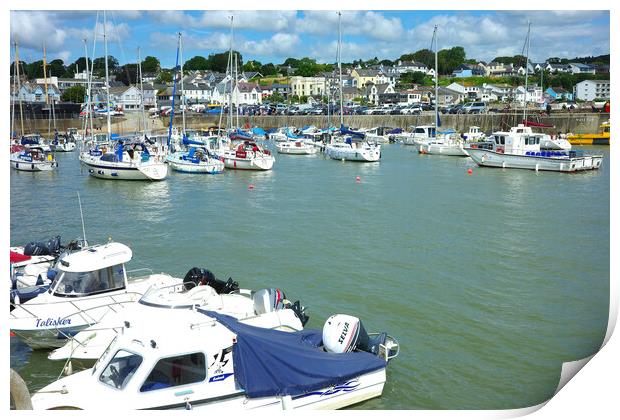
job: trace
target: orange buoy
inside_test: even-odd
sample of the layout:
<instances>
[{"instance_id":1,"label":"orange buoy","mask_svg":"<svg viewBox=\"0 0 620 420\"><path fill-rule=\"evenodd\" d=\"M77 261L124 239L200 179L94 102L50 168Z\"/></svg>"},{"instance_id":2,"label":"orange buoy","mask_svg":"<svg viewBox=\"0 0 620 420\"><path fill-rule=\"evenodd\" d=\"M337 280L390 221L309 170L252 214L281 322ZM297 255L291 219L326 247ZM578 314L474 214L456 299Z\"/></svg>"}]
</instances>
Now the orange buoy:
<instances>
[{"instance_id":1,"label":"orange buoy","mask_svg":"<svg viewBox=\"0 0 620 420\"><path fill-rule=\"evenodd\" d=\"M472 175L473 171L470 167L467 171L468 174L471 175Z\"/></svg>"}]
</instances>

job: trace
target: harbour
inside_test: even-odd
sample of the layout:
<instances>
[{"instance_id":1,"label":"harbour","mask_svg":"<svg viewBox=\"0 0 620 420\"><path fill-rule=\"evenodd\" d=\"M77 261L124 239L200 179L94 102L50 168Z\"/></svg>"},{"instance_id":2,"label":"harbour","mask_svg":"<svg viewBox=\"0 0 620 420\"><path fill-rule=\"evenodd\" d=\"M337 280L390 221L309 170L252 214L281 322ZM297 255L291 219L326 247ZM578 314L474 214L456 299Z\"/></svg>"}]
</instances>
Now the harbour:
<instances>
[{"instance_id":1,"label":"harbour","mask_svg":"<svg viewBox=\"0 0 620 420\"><path fill-rule=\"evenodd\" d=\"M147 268L181 276L192 266L205 266L222 277L229 276L249 288L278 286L292 296L300 296L309 308L311 328L322 325L324 314L355 313L373 330L388 326L391 334L400 338L401 355L388 369L390 377L382 397L359 404L358 409L515 408L536 404L553 394L562 362L583 357L598 349L606 330L609 293L609 254L604 252L609 242L609 149L593 148L606 156L599 171L572 175L529 171L476 168L468 159L420 155L409 146L385 145L381 162L368 164L342 163L318 156L304 157L280 155L272 172L231 172L206 177L177 173L160 183L114 182L88 177L73 154L58 155L59 171L40 173L13 172L11 176L11 244L19 244L61 233L66 240L82 235L76 191L81 193L87 236L91 242L118 241L130 245L136 257L130 269ZM57 379L64 363L47 361L47 352L33 351L11 337L11 366L23 376L32 392ZM44 223L31 223L31 212L63 228L59 231Z\"/></svg>"}]
</instances>

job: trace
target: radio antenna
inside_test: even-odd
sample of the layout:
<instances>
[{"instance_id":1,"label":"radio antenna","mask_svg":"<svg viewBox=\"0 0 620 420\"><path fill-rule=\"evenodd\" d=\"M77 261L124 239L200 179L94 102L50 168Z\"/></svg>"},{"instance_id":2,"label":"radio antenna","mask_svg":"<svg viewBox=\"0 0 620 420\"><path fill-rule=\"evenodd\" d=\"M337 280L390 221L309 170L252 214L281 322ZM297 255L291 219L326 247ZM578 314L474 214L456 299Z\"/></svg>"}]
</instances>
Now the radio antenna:
<instances>
[{"instance_id":1,"label":"radio antenna","mask_svg":"<svg viewBox=\"0 0 620 420\"><path fill-rule=\"evenodd\" d=\"M80 211L81 221L82 225L83 235L84 247L87 247L88 245L86 238L85 227L83 215L82 206L79 191L77 191L77 194Z\"/></svg>"}]
</instances>

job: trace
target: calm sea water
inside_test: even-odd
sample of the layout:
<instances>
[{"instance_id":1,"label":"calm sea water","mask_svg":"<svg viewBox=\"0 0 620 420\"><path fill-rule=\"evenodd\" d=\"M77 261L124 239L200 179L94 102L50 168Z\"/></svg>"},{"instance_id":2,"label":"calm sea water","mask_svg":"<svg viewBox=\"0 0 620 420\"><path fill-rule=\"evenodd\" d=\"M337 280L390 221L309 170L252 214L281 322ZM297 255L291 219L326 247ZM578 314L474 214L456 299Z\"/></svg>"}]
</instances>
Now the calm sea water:
<instances>
[{"instance_id":1,"label":"calm sea water","mask_svg":"<svg viewBox=\"0 0 620 420\"><path fill-rule=\"evenodd\" d=\"M82 235L76 191L81 193L88 242L120 241L132 247L134 257L129 269L148 268L182 277L192 266L206 267L222 279L231 276L245 288L280 287L291 300L300 298L311 316L309 327L320 328L330 314L345 313L361 317L368 331L387 331L401 342L401 356L390 363L383 397L356 406L365 409L502 409L530 406L551 397L559 380L562 362L587 357L599 347L606 331L609 297L609 148L595 149L607 154L601 171L567 174L476 168L469 159L419 155L407 146L385 145L381 163L365 164L327 160L320 156L278 156L273 171L264 173L228 171L215 177L175 173L160 183L99 181L81 171L75 154L58 154L59 168L57 172L33 174L12 171L10 176L11 244L22 244L60 234L65 242ZM33 352L12 337L11 366L24 376L32 392L55 380L63 364L48 362L45 352Z\"/></svg>"}]
</instances>

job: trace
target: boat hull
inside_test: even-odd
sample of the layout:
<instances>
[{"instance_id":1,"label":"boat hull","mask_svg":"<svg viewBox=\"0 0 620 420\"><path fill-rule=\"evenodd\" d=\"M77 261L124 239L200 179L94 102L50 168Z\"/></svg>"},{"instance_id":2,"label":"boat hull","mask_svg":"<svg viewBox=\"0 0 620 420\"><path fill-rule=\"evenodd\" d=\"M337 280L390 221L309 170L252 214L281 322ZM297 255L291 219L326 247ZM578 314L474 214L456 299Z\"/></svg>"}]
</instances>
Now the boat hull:
<instances>
[{"instance_id":1,"label":"boat hull","mask_svg":"<svg viewBox=\"0 0 620 420\"><path fill-rule=\"evenodd\" d=\"M419 145L419 154L441 155L450 156L467 157L468 155L462 148L460 144L451 144L431 143Z\"/></svg>"},{"instance_id":2,"label":"boat hull","mask_svg":"<svg viewBox=\"0 0 620 420\"><path fill-rule=\"evenodd\" d=\"M596 169L600 168L603 159L603 155L596 155L570 158L568 157L545 157L518 155L498 153L490 150L480 149L465 148L465 150L478 166L504 168L527 169L541 171L571 172Z\"/></svg>"},{"instance_id":3,"label":"boat hull","mask_svg":"<svg viewBox=\"0 0 620 420\"><path fill-rule=\"evenodd\" d=\"M248 158L250 157L243 158L228 156L225 157L224 160L225 167L229 169L246 170L260 170L264 171L272 169L275 159L270 155L254 158Z\"/></svg>"},{"instance_id":4,"label":"boat hull","mask_svg":"<svg viewBox=\"0 0 620 420\"><path fill-rule=\"evenodd\" d=\"M167 162L171 169L178 172L189 173L218 174L223 172L224 168L224 164L222 161L215 159L210 159L208 162L202 161L198 163L194 163L173 157L167 159Z\"/></svg>"},{"instance_id":5,"label":"boat hull","mask_svg":"<svg viewBox=\"0 0 620 420\"><path fill-rule=\"evenodd\" d=\"M76 147L75 143L71 142L66 142L68 143L58 144L56 145L52 143L50 146L52 152L70 152L74 151Z\"/></svg>"},{"instance_id":6,"label":"boat hull","mask_svg":"<svg viewBox=\"0 0 620 420\"><path fill-rule=\"evenodd\" d=\"M281 154L300 155L307 155L316 154L318 150L316 147L308 145L297 146L286 143L280 143L276 144L277 152Z\"/></svg>"},{"instance_id":7,"label":"boat hull","mask_svg":"<svg viewBox=\"0 0 620 420\"><path fill-rule=\"evenodd\" d=\"M325 154L330 158L336 160L354 161L365 162L375 162L379 161L381 156L380 149L376 149L368 150L351 148L341 147L333 147L327 146L325 150Z\"/></svg>"},{"instance_id":8,"label":"boat hull","mask_svg":"<svg viewBox=\"0 0 620 420\"><path fill-rule=\"evenodd\" d=\"M35 162L30 162L10 159L10 163L12 168L22 171L33 172L50 171L58 167L57 161Z\"/></svg>"},{"instance_id":9,"label":"boat hull","mask_svg":"<svg viewBox=\"0 0 620 420\"><path fill-rule=\"evenodd\" d=\"M587 134L568 136L568 142L572 145L610 145L610 136L605 133L600 134Z\"/></svg>"},{"instance_id":10,"label":"boat hull","mask_svg":"<svg viewBox=\"0 0 620 420\"><path fill-rule=\"evenodd\" d=\"M97 159L91 159L88 157L80 157L81 163L87 168L90 175L94 177L102 179L121 180L145 180L156 181L165 179L167 177L168 167L165 162L158 162L142 164L137 164L125 162L104 162Z\"/></svg>"}]
</instances>

